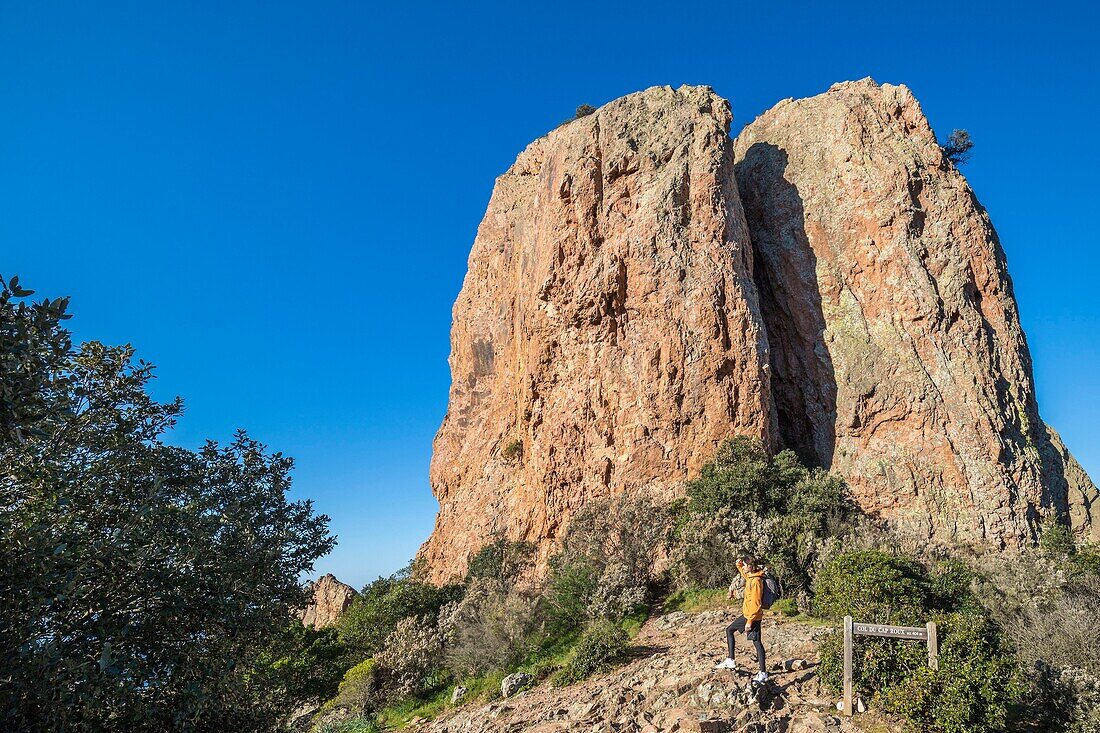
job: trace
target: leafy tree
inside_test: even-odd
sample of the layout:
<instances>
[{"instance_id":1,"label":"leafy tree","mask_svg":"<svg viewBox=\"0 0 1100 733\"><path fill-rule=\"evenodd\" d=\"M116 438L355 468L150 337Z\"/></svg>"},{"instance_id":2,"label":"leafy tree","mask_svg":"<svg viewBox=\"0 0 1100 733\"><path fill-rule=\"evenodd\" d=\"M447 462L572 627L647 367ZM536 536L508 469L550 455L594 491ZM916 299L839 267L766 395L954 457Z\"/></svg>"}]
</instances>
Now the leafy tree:
<instances>
[{"instance_id":1,"label":"leafy tree","mask_svg":"<svg viewBox=\"0 0 1100 733\"><path fill-rule=\"evenodd\" d=\"M789 590L808 587L811 581L810 571L817 558L822 538L839 533L840 524L856 511L844 480L820 468L806 469L793 451L784 450L772 457L760 441L746 436L738 436L723 443L712 460L703 466L699 477L686 484L688 500L676 522L674 556L686 561L703 557L717 558L715 551L721 549L726 557L720 561L732 572L732 558L727 553L743 546L766 547L766 560L773 571L781 577ZM682 566L681 579L711 577L716 574ZM731 531L740 536L740 541L728 542L722 538L733 539Z\"/></svg>"},{"instance_id":2,"label":"leafy tree","mask_svg":"<svg viewBox=\"0 0 1100 733\"><path fill-rule=\"evenodd\" d=\"M964 129L955 129L949 136L946 142L941 143L941 147L946 157L957 166L964 164L969 160L974 143L968 131Z\"/></svg>"},{"instance_id":3,"label":"leafy tree","mask_svg":"<svg viewBox=\"0 0 1100 733\"><path fill-rule=\"evenodd\" d=\"M292 461L240 433L225 447L211 442L195 453L161 442L183 409L180 399L158 404L145 392L154 367L134 360L132 349L89 342L74 350L60 322L65 316L64 301L14 302L28 295L12 278L2 295L4 428L0 441L0 636L5 653L0 661L0 717L4 729L45 731L266 729L292 703L249 665L285 628L289 612L306 600L297 578L334 545L324 516L314 516L310 503L287 501Z\"/></svg>"},{"instance_id":4,"label":"leafy tree","mask_svg":"<svg viewBox=\"0 0 1100 733\"><path fill-rule=\"evenodd\" d=\"M434 623L438 618L440 609L446 604L461 599L463 586L449 585L439 587L417 580L411 566L387 578L379 578L366 586L361 593L341 616L337 624L340 640L360 659L373 656L382 650L387 637L396 629L399 622L409 617L421 617L428 623Z\"/></svg>"},{"instance_id":5,"label":"leafy tree","mask_svg":"<svg viewBox=\"0 0 1100 733\"><path fill-rule=\"evenodd\" d=\"M336 629L332 627L317 629L302 624L295 620L287 625L283 634L276 638L268 649L259 655L255 667L255 674L268 676L272 687L277 693L289 699L327 699L334 696L345 671L352 663L345 648L339 641Z\"/></svg>"},{"instance_id":6,"label":"leafy tree","mask_svg":"<svg viewBox=\"0 0 1100 733\"><path fill-rule=\"evenodd\" d=\"M65 387L57 381L66 379L64 364L70 354L71 344L68 332L61 327L61 322L70 317L66 311L68 304L67 298L30 303L24 300L35 292L21 287L16 276L7 281L0 277L0 442L20 444L30 437L42 436L52 415L49 406L51 394Z\"/></svg>"},{"instance_id":7,"label":"leafy tree","mask_svg":"<svg viewBox=\"0 0 1100 733\"><path fill-rule=\"evenodd\" d=\"M535 547L531 543L510 541L503 538L499 538L487 544L471 557L468 563L467 582L475 578L481 578L495 580L508 585L514 584L532 565Z\"/></svg>"},{"instance_id":8,"label":"leafy tree","mask_svg":"<svg viewBox=\"0 0 1100 733\"><path fill-rule=\"evenodd\" d=\"M714 458L703 466L699 477L686 484L690 512L714 513L726 507L754 512L763 515L769 515L785 509L794 485L806 474L793 451L783 451L773 459L760 441L746 436L737 436L721 444Z\"/></svg>"}]
</instances>

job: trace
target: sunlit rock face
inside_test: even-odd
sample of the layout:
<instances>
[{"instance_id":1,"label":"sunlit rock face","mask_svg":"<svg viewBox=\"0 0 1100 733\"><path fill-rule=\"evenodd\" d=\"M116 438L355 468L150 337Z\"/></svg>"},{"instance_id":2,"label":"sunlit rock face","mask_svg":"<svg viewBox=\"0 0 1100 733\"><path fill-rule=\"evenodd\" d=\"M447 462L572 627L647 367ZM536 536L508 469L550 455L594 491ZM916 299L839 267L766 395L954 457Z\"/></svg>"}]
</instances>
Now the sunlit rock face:
<instances>
[{"instance_id":1,"label":"sunlit rock face","mask_svg":"<svg viewBox=\"0 0 1100 733\"><path fill-rule=\"evenodd\" d=\"M312 600L309 605L299 613L299 617L303 624L315 628L323 628L335 624L341 615L351 604L359 594L351 587L341 582L333 574L325 574L316 581L309 584L306 589L311 593Z\"/></svg>"},{"instance_id":2,"label":"sunlit rock face","mask_svg":"<svg viewBox=\"0 0 1100 733\"><path fill-rule=\"evenodd\" d=\"M805 459L843 474L864 510L891 519L900 527L937 540L1011 546L1031 540L1039 512L1069 512L1085 524L1084 499L1096 489L1063 449L1053 445L1037 408L1030 359L1002 249L988 216L961 174L946 158L916 100L906 86L878 85L869 79L836 85L824 94L807 99L784 101L746 127L736 140L737 178L756 254L755 274L768 335L779 443L796 449Z\"/></svg>"},{"instance_id":3,"label":"sunlit rock face","mask_svg":"<svg viewBox=\"0 0 1100 733\"><path fill-rule=\"evenodd\" d=\"M468 272L453 311L450 401L434 446L430 480L440 506L434 533L417 556L434 582L463 574L469 556L498 536L535 543L541 572L571 516L592 498L646 490L671 499L728 436L749 434L844 475L863 509L930 540L1012 547L1032 539L1040 515L1067 512L1081 532L1097 533L1096 488L1038 415L1028 351L1000 244L987 216L958 170L946 159L910 90L865 80L837 85L815 98L783 101L730 140L730 106L707 87L653 88L617 100L532 142L496 184L470 255Z\"/></svg>"},{"instance_id":4,"label":"sunlit rock face","mask_svg":"<svg viewBox=\"0 0 1100 733\"><path fill-rule=\"evenodd\" d=\"M452 385L447 416L435 440L430 480L441 507L434 532L420 554L436 580L464 571L467 556L499 533L538 544L542 562L572 514L590 498L646 489L670 496L708 459L721 439L738 432L770 439L766 342L752 278L751 248L735 185L728 104L707 87L662 87L626 96L533 142L497 182L471 252L468 273L454 309L451 358Z\"/></svg>"}]
</instances>

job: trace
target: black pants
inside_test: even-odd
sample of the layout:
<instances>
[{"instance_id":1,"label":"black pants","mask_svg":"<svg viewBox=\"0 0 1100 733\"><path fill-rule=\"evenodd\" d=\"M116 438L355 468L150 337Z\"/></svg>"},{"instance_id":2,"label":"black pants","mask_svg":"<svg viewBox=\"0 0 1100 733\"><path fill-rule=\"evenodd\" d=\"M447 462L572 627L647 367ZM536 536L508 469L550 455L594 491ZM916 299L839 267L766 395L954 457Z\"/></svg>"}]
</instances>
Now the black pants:
<instances>
[{"instance_id":1,"label":"black pants","mask_svg":"<svg viewBox=\"0 0 1100 733\"><path fill-rule=\"evenodd\" d=\"M756 650L759 671L764 672L766 668L765 651L761 639L761 621L757 620L747 625L747 619L742 615L726 628L726 634L728 649L728 657L734 659L734 632L744 632L749 640L753 642Z\"/></svg>"}]
</instances>

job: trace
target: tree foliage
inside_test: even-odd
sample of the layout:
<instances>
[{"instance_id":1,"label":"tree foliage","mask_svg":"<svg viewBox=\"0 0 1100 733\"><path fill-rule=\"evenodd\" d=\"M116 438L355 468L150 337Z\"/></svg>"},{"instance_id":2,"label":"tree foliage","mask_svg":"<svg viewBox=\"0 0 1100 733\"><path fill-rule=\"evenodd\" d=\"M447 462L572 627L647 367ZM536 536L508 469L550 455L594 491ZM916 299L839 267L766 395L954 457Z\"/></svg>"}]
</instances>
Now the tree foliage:
<instances>
[{"instance_id":1,"label":"tree foliage","mask_svg":"<svg viewBox=\"0 0 1100 733\"><path fill-rule=\"evenodd\" d=\"M411 617L420 617L434 624L443 605L461 599L462 585L448 585L440 587L415 579L411 566L387 578L379 578L366 586L340 618L337 625L341 641L360 658L370 657L381 651L388 636L394 631L401 620Z\"/></svg>"},{"instance_id":2,"label":"tree foliage","mask_svg":"<svg viewBox=\"0 0 1100 733\"><path fill-rule=\"evenodd\" d=\"M0 298L3 339L3 429L0 438L0 636L6 651L0 664L0 710L6 729L35 731L263 729L291 703L273 691L274 680L249 665L283 632L290 611L305 601L298 577L334 545L325 517L314 515L310 503L287 501L292 461L239 432L225 447L209 441L199 452L166 445L162 439L183 410L180 399L159 404L145 392L154 367L134 359L133 349L88 342L74 350L60 322L65 316L65 301L22 302L27 294L12 278Z\"/></svg>"},{"instance_id":3,"label":"tree foliage","mask_svg":"<svg viewBox=\"0 0 1100 733\"><path fill-rule=\"evenodd\" d=\"M957 166L964 164L969 160L974 143L968 131L964 129L955 129L941 145L945 155L951 162Z\"/></svg>"},{"instance_id":4,"label":"tree foliage","mask_svg":"<svg viewBox=\"0 0 1100 733\"><path fill-rule=\"evenodd\" d=\"M680 516L673 548L673 572L679 584L710 583L733 572L732 562L742 553L763 554L768 564L790 590L808 587L822 539L839 533L841 524L856 511L844 480L819 468L805 468L793 451L785 450L772 456L760 441L742 435L723 442L713 459L703 466L699 477L686 483L687 501Z\"/></svg>"}]
</instances>

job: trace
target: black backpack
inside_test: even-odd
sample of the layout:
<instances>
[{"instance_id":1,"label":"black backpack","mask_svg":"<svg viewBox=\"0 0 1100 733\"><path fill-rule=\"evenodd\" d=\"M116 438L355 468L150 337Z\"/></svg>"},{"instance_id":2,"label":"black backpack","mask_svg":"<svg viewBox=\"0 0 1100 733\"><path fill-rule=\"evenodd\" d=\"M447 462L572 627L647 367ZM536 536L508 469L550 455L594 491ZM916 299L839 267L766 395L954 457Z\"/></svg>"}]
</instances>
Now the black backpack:
<instances>
[{"instance_id":1,"label":"black backpack","mask_svg":"<svg viewBox=\"0 0 1100 733\"><path fill-rule=\"evenodd\" d=\"M782 585L778 579L770 575L766 575L761 579L763 584L761 603L763 609L769 609L773 605L775 601L783 597Z\"/></svg>"}]
</instances>

